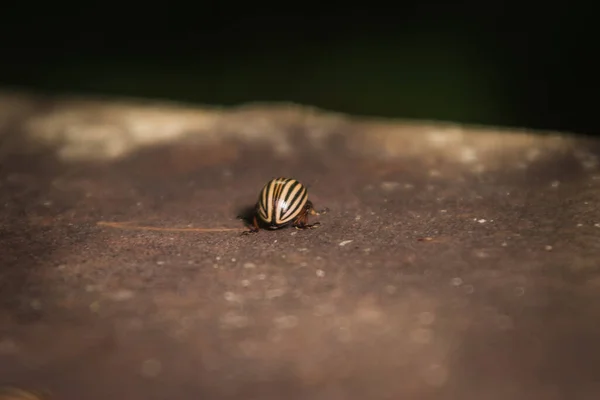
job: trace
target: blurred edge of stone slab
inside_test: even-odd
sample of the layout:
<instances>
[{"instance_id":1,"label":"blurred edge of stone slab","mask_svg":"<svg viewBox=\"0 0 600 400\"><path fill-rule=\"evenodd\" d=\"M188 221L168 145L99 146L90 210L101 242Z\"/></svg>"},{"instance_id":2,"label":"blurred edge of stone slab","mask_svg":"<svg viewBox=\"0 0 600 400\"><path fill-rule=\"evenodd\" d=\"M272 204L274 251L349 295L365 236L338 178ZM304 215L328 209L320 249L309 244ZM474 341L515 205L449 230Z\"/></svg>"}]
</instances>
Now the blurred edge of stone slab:
<instances>
[{"instance_id":1,"label":"blurred edge of stone slab","mask_svg":"<svg viewBox=\"0 0 600 400\"><path fill-rule=\"evenodd\" d=\"M354 154L381 159L407 158L424 155L431 159L469 168L474 172L511 168L522 169L526 164L561 153L570 155L578 160L582 169L589 171L597 169L599 161L590 141L570 133L543 132L524 129L472 126L443 122L398 120L352 116L289 103L266 104L255 103L234 107L202 107L173 102L133 99L67 96L59 97L44 96L0 89L0 138L17 140L2 140L1 154L6 154L17 145L20 152L45 146L52 148L63 162L118 159L144 147L188 140L214 146L220 142L233 141L270 146L276 156L287 157L294 151L293 142L299 132L314 150L329 149L328 141L341 134L344 138L344 149Z\"/></svg>"}]
</instances>

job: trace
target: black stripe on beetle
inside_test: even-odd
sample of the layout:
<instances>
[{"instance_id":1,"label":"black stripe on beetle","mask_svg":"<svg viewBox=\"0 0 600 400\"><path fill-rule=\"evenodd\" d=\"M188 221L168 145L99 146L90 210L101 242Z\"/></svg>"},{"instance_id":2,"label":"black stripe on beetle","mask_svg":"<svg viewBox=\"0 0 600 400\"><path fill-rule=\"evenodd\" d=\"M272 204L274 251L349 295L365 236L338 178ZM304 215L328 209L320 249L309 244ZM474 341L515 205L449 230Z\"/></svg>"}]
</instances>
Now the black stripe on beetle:
<instances>
[{"instance_id":1,"label":"black stripe on beetle","mask_svg":"<svg viewBox=\"0 0 600 400\"><path fill-rule=\"evenodd\" d=\"M243 232L245 234L258 232L261 227L272 230L281 228L291 225L298 229L317 228L321 223L308 224L308 215L323 215L327 210L318 212L313 208L313 204L308 198L308 192L306 187L301 183L295 179L279 177L271 180L264 186L259 194L254 213L252 224L249 231Z\"/></svg>"}]
</instances>

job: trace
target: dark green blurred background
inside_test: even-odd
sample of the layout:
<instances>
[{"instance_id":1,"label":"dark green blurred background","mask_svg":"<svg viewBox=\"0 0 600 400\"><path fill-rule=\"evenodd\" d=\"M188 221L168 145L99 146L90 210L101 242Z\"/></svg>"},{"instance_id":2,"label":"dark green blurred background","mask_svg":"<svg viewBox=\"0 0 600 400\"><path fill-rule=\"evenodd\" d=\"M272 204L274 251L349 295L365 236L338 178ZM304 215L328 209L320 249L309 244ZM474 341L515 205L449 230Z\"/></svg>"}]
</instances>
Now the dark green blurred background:
<instances>
[{"instance_id":1,"label":"dark green blurred background","mask_svg":"<svg viewBox=\"0 0 600 400\"><path fill-rule=\"evenodd\" d=\"M191 102L228 105L254 101L292 101L355 114L431 119L558 130L597 134L596 112L598 72L595 6L591 2L562 4L470 1L458 4L394 3L387 9L369 10L366 4L341 4L331 10L331 16L316 16L321 6L281 13L283 3L277 9L247 4L250 10L244 10L234 3L194 3L185 8L165 3L144 3L134 8L110 3L45 4L25 3L4 5L0 20L1 48L0 87L23 88L44 92L87 93L164 98Z\"/></svg>"}]
</instances>

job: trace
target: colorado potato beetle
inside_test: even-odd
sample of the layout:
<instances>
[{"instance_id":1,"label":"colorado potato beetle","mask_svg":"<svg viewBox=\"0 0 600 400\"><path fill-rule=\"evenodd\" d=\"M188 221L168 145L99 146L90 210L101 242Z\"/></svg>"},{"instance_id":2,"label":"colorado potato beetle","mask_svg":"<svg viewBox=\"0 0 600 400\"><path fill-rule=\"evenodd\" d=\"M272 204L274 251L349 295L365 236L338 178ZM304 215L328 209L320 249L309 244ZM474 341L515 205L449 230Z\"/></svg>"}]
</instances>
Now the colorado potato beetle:
<instances>
[{"instance_id":1,"label":"colorado potato beetle","mask_svg":"<svg viewBox=\"0 0 600 400\"><path fill-rule=\"evenodd\" d=\"M258 200L255 206L252 224L249 231L244 232L244 234L255 233L259 231L261 226L271 230L282 228L291 224L293 226L298 229L316 228L321 224L318 222L308 225L308 215L320 215L326 213L327 209L318 212L313 208L313 204L308 198L308 192L306 187L297 180L289 178L280 177L271 180L264 186L259 194Z\"/></svg>"}]
</instances>

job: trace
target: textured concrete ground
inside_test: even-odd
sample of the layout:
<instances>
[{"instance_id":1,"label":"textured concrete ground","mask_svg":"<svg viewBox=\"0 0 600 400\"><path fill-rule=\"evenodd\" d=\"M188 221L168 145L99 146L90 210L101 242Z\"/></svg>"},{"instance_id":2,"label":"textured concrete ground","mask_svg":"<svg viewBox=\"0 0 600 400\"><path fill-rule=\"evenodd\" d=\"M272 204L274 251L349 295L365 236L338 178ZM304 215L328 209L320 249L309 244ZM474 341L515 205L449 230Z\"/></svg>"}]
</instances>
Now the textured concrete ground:
<instances>
[{"instance_id":1,"label":"textured concrete ground","mask_svg":"<svg viewBox=\"0 0 600 400\"><path fill-rule=\"evenodd\" d=\"M600 199L599 142L567 136L433 124L359 119L293 106L258 105L236 109L192 109L177 105L41 98L4 92L0 102L0 384L47 392L57 399L464 399L597 399L600 395L600 295ZM318 218L322 227L307 231L285 230L242 237L243 224L235 216L255 202L261 186L273 176L292 176L307 184L314 206L331 210Z\"/></svg>"}]
</instances>

